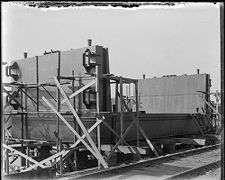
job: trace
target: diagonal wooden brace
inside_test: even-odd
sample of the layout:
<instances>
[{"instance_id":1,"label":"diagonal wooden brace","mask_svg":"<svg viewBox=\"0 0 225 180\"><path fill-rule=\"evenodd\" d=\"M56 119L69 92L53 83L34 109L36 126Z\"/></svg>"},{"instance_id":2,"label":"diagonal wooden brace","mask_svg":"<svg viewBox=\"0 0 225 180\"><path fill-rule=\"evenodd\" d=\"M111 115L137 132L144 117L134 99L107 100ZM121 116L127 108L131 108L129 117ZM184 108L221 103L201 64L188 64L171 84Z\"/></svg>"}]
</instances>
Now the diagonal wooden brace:
<instances>
[{"instance_id":1,"label":"diagonal wooden brace","mask_svg":"<svg viewBox=\"0 0 225 180\"><path fill-rule=\"evenodd\" d=\"M150 140L149 139L140 125L139 124L139 128L141 133L144 137L147 143L156 156L160 156L159 155L157 151L154 147ZM124 99L122 102L127 111L131 113L130 109L128 107L124 101ZM136 121L135 117L131 116L137 127L138 126L137 123L137 119Z\"/></svg>"},{"instance_id":2,"label":"diagonal wooden brace","mask_svg":"<svg viewBox=\"0 0 225 180\"><path fill-rule=\"evenodd\" d=\"M63 157L67 155L67 154L71 151L67 149L65 150L64 148L63 150L49 157L48 158L41 161L38 163L42 164L46 163L52 160L57 158L62 155ZM101 120L97 121L88 131L88 133L90 133L103 121ZM77 146L81 141L79 138L75 143L70 146L70 148L73 148ZM28 171L34 169L36 166L37 168L37 165L33 165L28 168L23 171ZM86 136L84 135L83 135L81 136L83 140ZM54 164L58 162L59 160L59 159L55 161Z\"/></svg>"},{"instance_id":3,"label":"diagonal wooden brace","mask_svg":"<svg viewBox=\"0 0 225 180\"><path fill-rule=\"evenodd\" d=\"M84 134L85 134L88 141L92 147L95 152L97 156L97 159L100 161L104 168L108 168L108 166L106 162L96 146L86 129L84 125L76 112L69 100L65 93L56 77L53 77L54 80L56 84L62 95L63 95L70 110L76 119L76 120Z\"/></svg>"},{"instance_id":4,"label":"diagonal wooden brace","mask_svg":"<svg viewBox=\"0 0 225 180\"><path fill-rule=\"evenodd\" d=\"M82 138L73 128L64 118L53 106L49 103L45 97L42 97L42 98L45 102L57 115L67 126L74 134L76 137L77 135L78 140L79 138L80 140L84 145L96 158L100 160L104 168L107 168L108 167L106 163L105 162L105 161L101 155L102 158L103 159L99 158L99 154L102 155L100 153L98 154L86 143L87 142L82 139ZM87 131L85 135L87 138L87 135L89 135ZM94 143L93 140L92 142Z\"/></svg>"},{"instance_id":5,"label":"diagonal wooden brace","mask_svg":"<svg viewBox=\"0 0 225 180\"><path fill-rule=\"evenodd\" d=\"M44 168L47 167L33 159L26 155L22 153L21 152L14 149L9 146L8 146L4 144L3 143L3 147L11 151L13 151L22 157L23 157L33 163L37 165L38 166L39 166L43 168Z\"/></svg>"},{"instance_id":6,"label":"diagonal wooden brace","mask_svg":"<svg viewBox=\"0 0 225 180\"><path fill-rule=\"evenodd\" d=\"M122 141L124 141L124 139L127 134L130 130L132 126L134 123L134 122L133 120L123 134L122 137L121 136L119 140L114 147L113 146L112 150L106 159L107 162L109 159L110 159L114 152Z\"/></svg>"},{"instance_id":7,"label":"diagonal wooden brace","mask_svg":"<svg viewBox=\"0 0 225 180\"><path fill-rule=\"evenodd\" d=\"M136 153L140 159L142 159L139 152L138 151L138 150L132 147L123 139L122 140L126 146L127 145L130 149L130 150L132 153ZM121 137L117 134L117 132L112 129L107 123L103 121L103 123L110 131L114 133L114 136L115 134L118 139Z\"/></svg>"},{"instance_id":8,"label":"diagonal wooden brace","mask_svg":"<svg viewBox=\"0 0 225 180\"><path fill-rule=\"evenodd\" d=\"M92 81L78 90L69 96L70 99L74 97L86 89L92 85L96 83L96 80L94 80ZM67 101L65 100L66 99L62 100L61 104L63 104Z\"/></svg>"}]
</instances>

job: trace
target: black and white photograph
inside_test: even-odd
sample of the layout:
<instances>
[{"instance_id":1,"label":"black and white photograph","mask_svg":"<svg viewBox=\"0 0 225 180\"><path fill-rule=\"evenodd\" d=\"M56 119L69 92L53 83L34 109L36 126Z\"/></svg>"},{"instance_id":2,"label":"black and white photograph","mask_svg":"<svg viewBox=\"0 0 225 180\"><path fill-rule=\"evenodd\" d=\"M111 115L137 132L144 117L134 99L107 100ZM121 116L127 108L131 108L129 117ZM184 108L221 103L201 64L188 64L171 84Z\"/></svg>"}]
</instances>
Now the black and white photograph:
<instances>
[{"instance_id":1,"label":"black and white photograph","mask_svg":"<svg viewBox=\"0 0 225 180\"><path fill-rule=\"evenodd\" d=\"M1 180L21 179L98 180L224 180L224 174L224 2L99 2L53 1L6 1L1 3L1 141Z\"/></svg>"}]
</instances>

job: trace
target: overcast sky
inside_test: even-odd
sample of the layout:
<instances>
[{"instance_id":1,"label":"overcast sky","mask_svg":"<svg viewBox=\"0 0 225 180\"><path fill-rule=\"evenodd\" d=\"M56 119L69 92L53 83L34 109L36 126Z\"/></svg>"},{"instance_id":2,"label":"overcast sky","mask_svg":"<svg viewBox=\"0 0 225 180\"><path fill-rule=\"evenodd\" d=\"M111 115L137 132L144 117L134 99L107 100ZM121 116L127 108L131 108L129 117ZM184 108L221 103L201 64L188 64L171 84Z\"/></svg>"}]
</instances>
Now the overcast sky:
<instances>
[{"instance_id":1,"label":"overcast sky","mask_svg":"<svg viewBox=\"0 0 225 180\"><path fill-rule=\"evenodd\" d=\"M125 8L112 8L102 9L97 7L93 8L89 7L84 8L65 8L56 10L27 7L21 5L4 2L2 6L2 61L14 60L23 58L23 52L28 52L29 57L38 55L42 55L45 50L66 50L84 47L87 45L87 39L91 38L94 44L103 46L109 48L110 71L114 74L134 78L142 78L142 74L146 74L146 78L159 77L172 74L178 75L187 74L195 74L198 67L201 73L210 73L212 80L212 85L211 92L220 89L220 38L219 5L194 3L171 8L156 7L131 9Z\"/></svg>"}]
</instances>

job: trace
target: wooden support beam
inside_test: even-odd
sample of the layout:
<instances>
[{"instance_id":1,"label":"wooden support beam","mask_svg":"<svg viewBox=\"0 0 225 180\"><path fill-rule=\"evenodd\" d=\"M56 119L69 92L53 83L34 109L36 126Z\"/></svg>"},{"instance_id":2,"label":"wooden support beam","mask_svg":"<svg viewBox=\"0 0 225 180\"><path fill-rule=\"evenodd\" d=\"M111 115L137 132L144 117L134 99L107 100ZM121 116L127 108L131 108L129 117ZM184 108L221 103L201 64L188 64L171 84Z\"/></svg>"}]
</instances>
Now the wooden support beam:
<instances>
[{"instance_id":1,"label":"wooden support beam","mask_svg":"<svg viewBox=\"0 0 225 180\"><path fill-rule=\"evenodd\" d=\"M3 143L3 147L11 151L13 151L22 157L37 165L38 166L42 167L43 168L47 167L42 164L33 159L28 156L24 154L19 151L18 151L15 149L11 148L11 147L4 144Z\"/></svg>"},{"instance_id":2,"label":"wooden support beam","mask_svg":"<svg viewBox=\"0 0 225 180\"><path fill-rule=\"evenodd\" d=\"M154 147L153 145L147 136L142 128L138 123L137 125L137 121L135 117L131 116L131 117L135 123L138 128L138 125L141 133L144 137L149 146L156 156L160 156L159 155L157 151ZM124 106L127 110L127 111L131 113L130 109L128 107L124 101L122 101L122 102Z\"/></svg>"},{"instance_id":3,"label":"wooden support beam","mask_svg":"<svg viewBox=\"0 0 225 180\"><path fill-rule=\"evenodd\" d=\"M14 94L12 96L3 86L3 92L5 92L10 98L9 102L7 103L6 104L3 108L4 109L9 105L12 100L13 100L17 103L20 108L23 108L21 104L15 99L15 97L19 92L21 89L20 87L16 92L12 93Z\"/></svg>"},{"instance_id":4,"label":"wooden support beam","mask_svg":"<svg viewBox=\"0 0 225 180\"><path fill-rule=\"evenodd\" d=\"M98 121L98 118L100 110L100 106L99 95L100 91L99 93L99 67L97 64L95 67L96 75L95 82L96 98L96 112L97 116L96 117L96 121ZM101 152L101 148L100 133L100 126L97 126L97 141L98 151ZM101 163L98 158L98 167L100 168Z\"/></svg>"},{"instance_id":5,"label":"wooden support beam","mask_svg":"<svg viewBox=\"0 0 225 180\"><path fill-rule=\"evenodd\" d=\"M160 156L159 155L157 151L154 147L153 145L145 133L141 126L140 127L140 131L144 137L149 146L156 156ZM135 122L136 124L136 121Z\"/></svg>"},{"instance_id":6,"label":"wooden support beam","mask_svg":"<svg viewBox=\"0 0 225 180\"><path fill-rule=\"evenodd\" d=\"M138 149L136 148L131 147L123 138L122 141L123 143L124 141L124 144L128 146L130 149L132 153L136 153L140 159L142 159L139 152L138 153ZM114 136L115 134L118 139L121 137L117 134L117 132L112 129L104 120L103 123L112 133L113 131Z\"/></svg>"},{"instance_id":7,"label":"wooden support beam","mask_svg":"<svg viewBox=\"0 0 225 180\"><path fill-rule=\"evenodd\" d=\"M124 129L124 125L123 110L123 102L122 104L123 98L123 81L122 77L119 78L120 90L120 114L121 112L120 117L120 137L122 137Z\"/></svg>"},{"instance_id":8,"label":"wooden support beam","mask_svg":"<svg viewBox=\"0 0 225 180\"><path fill-rule=\"evenodd\" d=\"M111 157L119 145L124 139L127 134L130 130L134 123L134 122L133 120L123 134L122 137L121 136L119 140L114 147L113 146L112 150L106 159L107 162Z\"/></svg>"},{"instance_id":9,"label":"wooden support beam","mask_svg":"<svg viewBox=\"0 0 225 180\"><path fill-rule=\"evenodd\" d=\"M69 96L70 99L74 97L85 90L86 89L96 83L96 80L94 80L92 81L86 85L79 89ZM65 100L66 99L62 100L61 104L63 104L67 101Z\"/></svg>"},{"instance_id":10,"label":"wooden support beam","mask_svg":"<svg viewBox=\"0 0 225 180\"><path fill-rule=\"evenodd\" d=\"M53 77L54 80L57 86L64 97L68 106L70 110L73 114L75 116L76 120L84 134L85 134L88 141L92 147L95 152L97 156L97 159L100 161L104 168L108 168L108 166L103 157L100 153L98 149L90 136L85 127L80 119L78 115L74 109L65 93L61 86L56 78L57 77Z\"/></svg>"},{"instance_id":11,"label":"wooden support beam","mask_svg":"<svg viewBox=\"0 0 225 180\"><path fill-rule=\"evenodd\" d=\"M138 147L130 146L121 146L119 145L117 149L116 148L115 152L121 152L125 154L130 154L128 153L136 154L137 151L138 153L143 155L147 154L147 153L146 149ZM101 145L101 150L106 151L107 151L111 152L113 147L114 146L110 145L104 144L106 145Z\"/></svg>"},{"instance_id":12,"label":"wooden support beam","mask_svg":"<svg viewBox=\"0 0 225 180\"><path fill-rule=\"evenodd\" d=\"M44 164L52 160L57 158L62 155L63 157L67 155L70 151L71 148L75 148L81 141L79 138L74 144L70 146L70 149L65 149L45 159L39 162L40 164ZM88 131L90 133L103 121L101 120L100 120L94 124ZM32 166L31 166L24 171L28 171L38 166L34 165ZM81 137L82 137L83 140L86 137L84 133ZM53 165L59 161L57 159Z\"/></svg>"},{"instance_id":13,"label":"wooden support beam","mask_svg":"<svg viewBox=\"0 0 225 180\"><path fill-rule=\"evenodd\" d=\"M42 98L46 103L57 115L67 126L76 136L85 146L96 158L100 160L102 165L103 165L104 168L108 168L108 167L105 161L100 153L97 148L90 136L88 132L86 130L84 126L82 126L82 123L79 118L77 114L77 118L75 115L77 121L79 125L81 125L83 131L87 138L88 138L89 142L92 146L92 147L95 146L95 147L94 151L82 138L73 128L64 118L53 106L49 103L45 97L42 97ZM69 101L67 97L66 97L67 99L65 100ZM96 151L97 149L97 153ZM65 95L64 96L65 98Z\"/></svg>"},{"instance_id":14,"label":"wooden support beam","mask_svg":"<svg viewBox=\"0 0 225 180\"><path fill-rule=\"evenodd\" d=\"M141 145L139 143L140 136L139 135L139 130L140 126L139 119L138 114L139 116L139 101L138 97L139 99L138 94L138 80L135 84L135 90L136 104L136 113L137 117L136 115L137 121L136 119L137 133L137 146ZM128 109L130 108L128 107L127 107Z\"/></svg>"}]
</instances>

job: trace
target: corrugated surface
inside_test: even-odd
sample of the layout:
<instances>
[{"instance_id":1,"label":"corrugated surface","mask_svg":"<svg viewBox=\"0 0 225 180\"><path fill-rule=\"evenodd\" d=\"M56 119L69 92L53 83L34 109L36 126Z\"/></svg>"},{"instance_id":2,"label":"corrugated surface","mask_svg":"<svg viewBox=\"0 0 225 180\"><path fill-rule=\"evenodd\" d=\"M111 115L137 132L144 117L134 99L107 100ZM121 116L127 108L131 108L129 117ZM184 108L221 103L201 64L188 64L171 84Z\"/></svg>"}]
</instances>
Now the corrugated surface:
<instances>
[{"instance_id":1,"label":"corrugated surface","mask_svg":"<svg viewBox=\"0 0 225 180\"><path fill-rule=\"evenodd\" d=\"M195 91L202 91L207 92L209 91L207 87L208 82L208 74L197 74L195 75L189 75L170 77L157 78L147 79L138 80L139 86L140 106L140 110L146 111L148 113L195 113L198 107L200 111L203 106L203 102L200 93Z\"/></svg>"}]
</instances>

